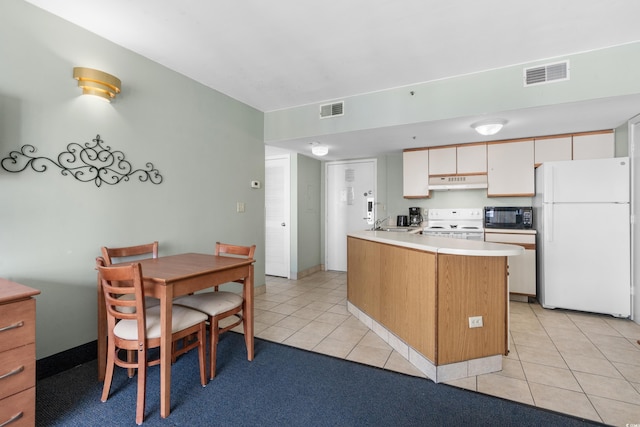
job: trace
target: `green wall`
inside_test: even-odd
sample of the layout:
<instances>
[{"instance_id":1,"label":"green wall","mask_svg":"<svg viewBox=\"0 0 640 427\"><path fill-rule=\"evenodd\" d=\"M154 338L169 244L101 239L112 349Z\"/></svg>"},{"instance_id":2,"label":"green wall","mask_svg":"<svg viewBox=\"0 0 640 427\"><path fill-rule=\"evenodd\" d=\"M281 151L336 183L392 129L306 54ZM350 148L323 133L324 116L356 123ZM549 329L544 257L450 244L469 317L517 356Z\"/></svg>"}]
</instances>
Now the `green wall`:
<instances>
[{"instance_id":1,"label":"green wall","mask_svg":"<svg viewBox=\"0 0 640 427\"><path fill-rule=\"evenodd\" d=\"M20 0L0 1L0 156L4 158L27 143L37 148L37 155L55 159L71 143L85 144L100 134L106 145L123 152L134 167L141 168L151 161L165 179L159 186L135 179L115 185L83 183L62 174L55 166L40 174L31 170L18 173L0 172L0 276L42 290L37 299L37 359L96 340L96 288L95 259L102 245L112 246L127 245L159 240L161 256L189 251L211 253L216 241L257 245L256 286L264 285L264 190L250 189L250 180L264 181L263 113L107 41ZM91 96L83 96L71 74L74 66L97 68L122 79L122 92L112 104ZM246 213L236 213L236 202L245 202Z\"/></svg>"},{"instance_id":2,"label":"green wall","mask_svg":"<svg viewBox=\"0 0 640 427\"><path fill-rule=\"evenodd\" d=\"M297 234L296 238L297 254L297 264L293 271L300 272L320 265L322 257L320 241L325 238L321 233L321 223L324 216L321 207L321 171L322 163L315 159L297 154L297 178L296 182L297 202L291 206L296 210L297 222Z\"/></svg>"}]
</instances>

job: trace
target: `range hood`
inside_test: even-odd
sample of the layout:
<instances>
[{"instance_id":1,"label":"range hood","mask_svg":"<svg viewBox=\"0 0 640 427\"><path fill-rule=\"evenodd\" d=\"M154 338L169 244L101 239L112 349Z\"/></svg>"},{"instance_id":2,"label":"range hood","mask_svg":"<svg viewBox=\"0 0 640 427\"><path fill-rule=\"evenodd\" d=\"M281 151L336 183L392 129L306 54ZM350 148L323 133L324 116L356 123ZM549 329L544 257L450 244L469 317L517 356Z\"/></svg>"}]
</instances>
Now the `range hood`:
<instances>
[{"instance_id":1,"label":"range hood","mask_svg":"<svg viewBox=\"0 0 640 427\"><path fill-rule=\"evenodd\" d=\"M450 176L435 176L429 178L429 190L454 190L475 189L488 188L487 175L452 175Z\"/></svg>"}]
</instances>

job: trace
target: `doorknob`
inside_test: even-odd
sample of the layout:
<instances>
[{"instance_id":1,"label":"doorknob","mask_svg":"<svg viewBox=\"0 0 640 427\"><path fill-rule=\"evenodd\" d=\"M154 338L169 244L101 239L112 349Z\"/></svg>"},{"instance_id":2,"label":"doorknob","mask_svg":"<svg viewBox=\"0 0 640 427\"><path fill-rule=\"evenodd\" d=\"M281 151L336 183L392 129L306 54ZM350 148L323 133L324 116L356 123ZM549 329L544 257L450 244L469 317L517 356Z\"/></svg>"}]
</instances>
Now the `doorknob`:
<instances>
[{"instance_id":1,"label":"doorknob","mask_svg":"<svg viewBox=\"0 0 640 427\"><path fill-rule=\"evenodd\" d=\"M285 226L287 225L283 222L282 221L281 226L285 227L283 226Z\"/></svg>"}]
</instances>

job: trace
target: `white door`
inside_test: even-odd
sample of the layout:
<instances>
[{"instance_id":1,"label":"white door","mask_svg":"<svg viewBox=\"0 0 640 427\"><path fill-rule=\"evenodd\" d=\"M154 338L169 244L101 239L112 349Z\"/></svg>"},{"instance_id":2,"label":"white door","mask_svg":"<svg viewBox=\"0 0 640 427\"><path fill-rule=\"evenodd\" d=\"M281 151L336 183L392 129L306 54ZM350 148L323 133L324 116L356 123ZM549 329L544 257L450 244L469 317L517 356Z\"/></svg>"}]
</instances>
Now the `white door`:
<instances>
[{"instance_id":1,"label":"white door","mask_svg":"<svg viewBox=\"0 0 640 427\"><path fill-rule=\"evenodd\" d=\"M347 271L347 233L372 228L366 222L367 197L376 197L376 158L358 161L332 162L326 163L326 224L325 265L327 270ZM376 206L374 202L374 218L377 219L376 212Z\"/></svg>"},{"instance_id":2,"label":"white door","mask_svg":"<svg viewBox=\"0 0 640 427\"><path fill-rule=\"evenodd\" d=\"M288 155L269 157L265 158L265 274L289 278L290 252L290 159Z\"/></svg>"}]
</instances>

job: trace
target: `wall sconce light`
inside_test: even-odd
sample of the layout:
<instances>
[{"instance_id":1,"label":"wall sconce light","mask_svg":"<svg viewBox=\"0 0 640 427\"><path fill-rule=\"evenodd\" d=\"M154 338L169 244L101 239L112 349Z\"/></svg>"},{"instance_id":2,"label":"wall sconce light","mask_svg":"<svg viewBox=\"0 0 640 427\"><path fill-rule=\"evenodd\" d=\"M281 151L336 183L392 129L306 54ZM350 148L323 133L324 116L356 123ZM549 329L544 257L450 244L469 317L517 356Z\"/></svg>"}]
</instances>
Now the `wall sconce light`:
<instances>
[{"instance_id":1,"label":"wall sconce light","mask_svg":"<svg viewBox=\"0 0 640 427\"><path fill-rule=\"evenodd\" d=\"M121 81L116 77L101 71L93 69L81 67L74 67L73 72L74 79L78 80L78 86L83 89L83 94L93 95L101 97L110 102L121 90Z\"/></svg>"},{"instance_id":2,"label":"wall sconce light","mask_svg":"<svg viewBox=\"0 0 640 427\"><path fill-rule=\"evenodd\" d=\"M477 131L480 135L487 136L493 135L499 132L507 122L507 120L501 119L493 119L477 122L470 126Z\"/></svg>"},{"instance_id":3,"label":"wall sconce light","mask_svg":"<svg viewBox=\"0 0 640 427\"><path fill-rule=\"evenodd\" d=\"M312 154L316 156L324 156L329 153L328 152L328 147L317 142L313 142L311 143L312 147Z\"/></svg>"}]
</instances>

